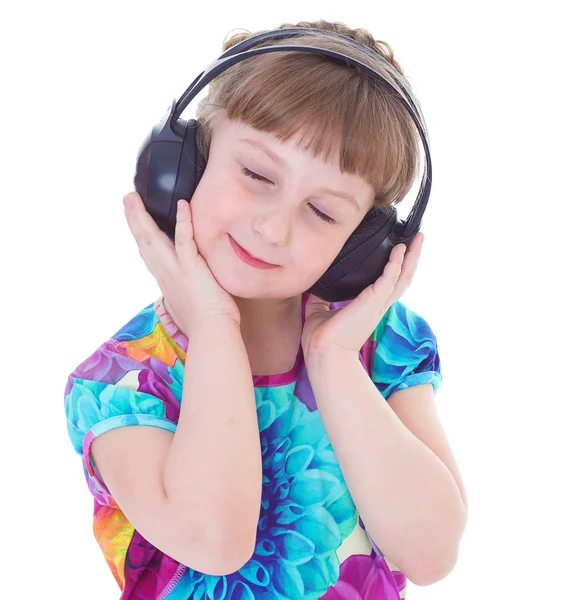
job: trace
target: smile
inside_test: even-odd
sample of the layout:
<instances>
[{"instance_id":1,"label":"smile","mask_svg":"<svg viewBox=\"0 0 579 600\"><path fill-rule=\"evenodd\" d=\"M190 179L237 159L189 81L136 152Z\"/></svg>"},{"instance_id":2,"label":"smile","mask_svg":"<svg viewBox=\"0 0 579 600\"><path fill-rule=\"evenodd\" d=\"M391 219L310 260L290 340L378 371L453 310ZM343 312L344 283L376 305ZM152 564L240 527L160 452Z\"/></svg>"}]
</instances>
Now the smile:
<instances>
[{"instance_id":1,"label":"smile","mask_svg":"<svg viewBox=\"0 0 579 600\"><path fill-rule=\"evenodd\" d=\"M256 268L261 269L270 269L277 268L278 265L271 264L258 259L254 257L250 254L243 248L228 234L229 241L234 251L238 257L242 259L245 263Z\"/></svg>"}]
</instances>

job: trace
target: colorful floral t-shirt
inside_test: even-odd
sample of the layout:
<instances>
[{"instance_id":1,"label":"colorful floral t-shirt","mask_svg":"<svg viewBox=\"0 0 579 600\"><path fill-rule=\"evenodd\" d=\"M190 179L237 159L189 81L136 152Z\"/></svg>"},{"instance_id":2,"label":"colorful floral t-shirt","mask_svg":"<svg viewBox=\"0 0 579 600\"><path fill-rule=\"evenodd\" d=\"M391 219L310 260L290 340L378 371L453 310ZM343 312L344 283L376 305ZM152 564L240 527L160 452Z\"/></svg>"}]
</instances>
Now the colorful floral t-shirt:
<instances>
[{"instance_id":1,"label":"colorful floral t-shirt","mask_svg":"<svg viewBox=\"0 0 579 600\"><path fill-rule=\"evenodd\" d=\"M146 541L128 520L105 485L90 454L91 442L99 435L118 427L142 424L175 432L179 416L188 340L173 322L161 297L140 312L77 367L68 377L64 401L69 436L76 452L82 457L83 471L94 502L93 530L98 543L122 592L120 600L318 600L398 600L404 597L407 579L394 565L389 565L364 528L319 415L308 377L301 345L292 370L283 374L253 377L256 406L262 449L263 481L262 502L254 555L238 572L221 576L203 574L175 560ZM360 360L385 400L396 390L429 382L437 392L441 379L437 340L427 322L399 301L390 307L360 353ZM302 295L302 324L308 293Z\"/></svg>"}]
</instances>

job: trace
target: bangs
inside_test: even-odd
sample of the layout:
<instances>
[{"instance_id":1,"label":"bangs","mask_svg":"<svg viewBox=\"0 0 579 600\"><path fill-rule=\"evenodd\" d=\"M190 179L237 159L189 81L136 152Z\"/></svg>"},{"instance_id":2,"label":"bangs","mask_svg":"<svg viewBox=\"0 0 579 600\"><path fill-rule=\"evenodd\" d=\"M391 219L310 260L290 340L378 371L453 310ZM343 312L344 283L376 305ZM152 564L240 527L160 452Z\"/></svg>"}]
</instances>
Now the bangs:
<instances>
[{"instance_id":1,"label":"bangs","mask_svg":"<svg viewBox=\"0 0 579 600\"><path fill-rule=\"evenodd\" d=\"M232 66L212 82L218 93L206 100L203 110L211 103L225 112L230 120L238 121L255 129L272 134L282 143L293 141L299 149L327 162L339 147L339 168L343 172L359 176L374 188L377 204L392 204L401 200L409 190L418 169L418 134L410 116L395 93L386 86L360 70L316 54L289 51L267 53L246 59Z\"/></svg>"}]
</instances>

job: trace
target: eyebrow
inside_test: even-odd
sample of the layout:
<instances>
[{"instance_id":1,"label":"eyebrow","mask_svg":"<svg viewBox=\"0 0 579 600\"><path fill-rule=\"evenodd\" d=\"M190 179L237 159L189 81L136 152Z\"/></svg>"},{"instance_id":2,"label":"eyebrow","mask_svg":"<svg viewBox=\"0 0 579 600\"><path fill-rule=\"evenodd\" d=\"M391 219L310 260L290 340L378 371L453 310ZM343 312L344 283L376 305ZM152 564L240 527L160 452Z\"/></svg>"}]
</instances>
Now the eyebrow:
<instances>
[{"instance_id":1,"label":"eyebrow","mask_svg":"<svg viewBox=\"0 0 579 600\"><path fill-rule=\"evenodd\" d=\"M287 167L285 161L264 144L263 144L257 140L243 138L238 141L249 143L248 144L267 155L274 163L281 167ZM344 192L333 190L327 187L320 187L317 191L330 194L343 199L354 205L359 210L359 206L354 197Z\"/></svg>"}]
</instances>

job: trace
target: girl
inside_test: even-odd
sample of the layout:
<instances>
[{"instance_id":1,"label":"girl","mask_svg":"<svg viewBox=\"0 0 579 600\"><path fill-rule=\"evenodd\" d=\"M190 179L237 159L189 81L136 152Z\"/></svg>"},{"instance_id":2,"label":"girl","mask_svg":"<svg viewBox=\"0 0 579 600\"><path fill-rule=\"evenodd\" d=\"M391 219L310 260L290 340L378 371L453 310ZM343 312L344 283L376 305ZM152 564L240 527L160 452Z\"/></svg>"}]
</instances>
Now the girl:
<instances>
[{"instance_id":1,"label":"girl","mask_svg":"<svg viewBox=\"0 0 579 600\"><path fill-rule=\"evenodd\" d=\"M125 599L398 599L405 596L406 579L426 586L446 576L454 567L466 521L466 495L455 461L432 402L441 380L437 340L427 322L399 301L417 267L424 235L419 232L409 247L395 246L382 276L352 301L328 303L305 292L320 278L371 207L398 203L411 188L418 162L418 140L412 121L396 99L359 72L313 54L277 52L242 60L211 82L208 95L198 106L208 164L192 198L180 201L174 245L156 225L136 191L125 196L126 218L142 257L163 293L70 373L64 395L68 430L75 449L83 458L84 475L95 501L94 532ZM402 72L386 44L375 41L367 31L321 21L296 25L340 32L376 50ZM320 33L314 44L347 53L385 73L379 62L341 41ZM224 50L248 36L240 33L225 43ZM283 43L313 43L293 37Z\"/></svg>"}]
</instances>

